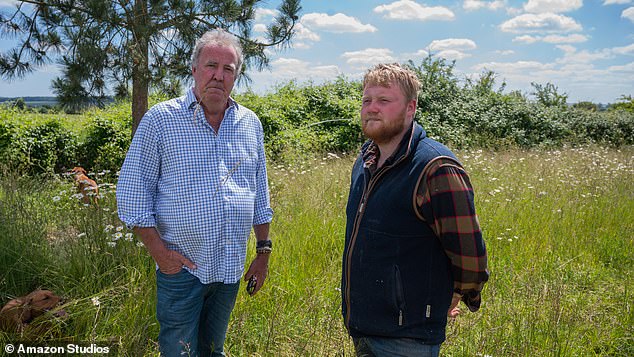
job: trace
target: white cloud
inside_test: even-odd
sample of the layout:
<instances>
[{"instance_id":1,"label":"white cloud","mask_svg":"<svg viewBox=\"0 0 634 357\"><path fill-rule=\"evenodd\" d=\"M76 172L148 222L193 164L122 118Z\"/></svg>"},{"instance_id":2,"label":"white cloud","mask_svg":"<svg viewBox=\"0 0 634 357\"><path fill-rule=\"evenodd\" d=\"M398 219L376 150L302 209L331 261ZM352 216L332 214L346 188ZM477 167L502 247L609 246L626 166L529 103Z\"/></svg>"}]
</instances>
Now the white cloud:
<instances>
[{"instance_id":1,"label":"white cloud","mask_svg":"<svg viewBox=\"0 0 634 357\"><path fill-rule=\"evenodd\" d=\"M573 19L566 16L550 13L545 13L541 14L522 14L507 21L500 25L500 29L505 32L518 33L555 33L581 31L583 27Z\"/></svg>"},{"instance_id":2,"label":"white cloud","mask_svg":"<svg viewBox=\"0 0 634 357\"><path fill-rule=\"evenodd\" d=\"M369 24L363 24L355 18L341 13L338 13L332 16L324 13L310 13L302 16L301 21L305 26L315 29L319 29L325 31L337 33L354 32L352 33L370 32L374 32L378 30L375 27Z\"/></svg>"},{"instance_id":3,"label":"white cloud","mask_svg":"<svg viewBox=\"0 0 634 357\"><path fill-rule=\"evenodd\" d=\"M463 8L468 11L478 10L481 9L496 10L504 8L506 5L506 1L504 0L487 1L473 0L465 0L463 3Z\"/></svg>"},{"instance_id":4,"label":"white cloud","mask_svg":"<svg viewBox=\"0 0 634 357\"><path fill-rule=\"evenodd\" d=\"M429 44L428 48L433 51L456 50L472 50L477 48L475 42L469 39L459 39L449 38L451 39L435 40Z\"/></svg>"},{"instance_id":5,"label":"white cloud","mask_svg":"<svg viewBox=\"0 0 634 357\"><path fill-rule=\"evenodd\" d=\"M425 58L429 56L429 52L428 51L424 49L421 49L416 52L417 53L409 54L405 54L405 56L409 59L421 58Z\"/></svg>"},{"instance_id":6,"label":"white cloud","mask_svg":"<svg viewBox=\"0 0 634 357\"><path fill-rule=\"evenodd\" d=\"M552 64L547 64L536 61L519 61L515 62L491 62L478 64L472 67L473 70L479 71L487 69L503 74L514 73L525 73L531 71L538 71L546 69L552 69L554 65Z\"/></svg>"},{"instance_id":7,"label":"white cloud","mask_svg":"<svg viewBox=\"0 0 634 357\"><path fill-rule=\"evenodd\" d=\"M515 54L515 51L511 50L496 50L495 53L504 56L511 55Z\"/></svg>"},{"instance_id":8,"label":"white cloud","mask_svg":"<svg viewBox=\"0 0 634 357\"><path fill-rule=\"evenodd\" d=\"M621 4L628 4L632 2L632 0L605 0L603 4L604 5Z\"/></svg>"},{"instance_id":9,"label":"white cloud","mask_svg":"<svg viewBox=\"0 0 634 357\"><path fill-rule=\"evenodd\" d=\"M525 43L530 44L537 42L542 42L555 44L570 43L578 43L585 42L589 39L585 35L577 34L573 34L564 36L558 35L536 36L525 35L516 37L511 41L516 42L521 42Z\"/></svg>"},{"instance_id":10,"label":"white cloud","mask_svg":"<svg viewBox=\"0 0 634 357\"><path fill-rule=\"evenodd\" d=\"M460 60L466 58L471 57L471 55L467 53L457 50L444 50L435 54L435 56L443 58L449 60Z\"/></svg>"},{"instance_id":11,"label":"white cloud","mask_svg":"<svg viewBox=\"0 0 634 357\"><path fill-rule=\"evenodd\" d=\"M532 13L558 13L572 11L579 9L583 6L583 0L529 0L524 6L524 11Z\"/></svg>"},{"instance_id":12,"label":"white cloud","mask_svg":"<svg viewBox=\"0 0 634 357\"><path fill-rule=\"evenodd\" d=\"M585 42L589 39L585 36L580 34L572 34L570 35L565 36L557 35L550 35L543 37L543 41L547 43L554 43L552 44L561 43L578 43Z\"/></svg>"},{"instance_id":13,"label":"white cloud","mask_svg":"<svg viewBox=\"0 0 634 357\"><path fill-rule=\"evenodd\" d=\"M278 11L274 9L256 8L255 13L255 20L258 21L269 21L271 20L279 14L279 11Z\"/></svg>"},{"instance_id":14,"label":"white cloud","mask_svg":"<svg viewBox=\"0 0 634 357\"><path fill-rule=\"evenodd\" d=\"M563 51L564 51L565 54L568 55L572 54L576 52L576 48L574 46L570 45L560 45L555 47L559 48L559 49Z\"/></svg>"},{"instance_id":15,"label":"white cloud","mask_svg":"<svg viewBox=\"0 0 634 357\"><path fill-rule=\"evenodd\" d=\"M340 72L337 66L333 65L319 66L313 66L308 62L293 58L279 58L271 62L271 73L266 73L267 76L273 76L278 80L287 80L296 78L304 80L307 79L314 79L333 78L337 76Z\"/></svg>"},{"instance_id":16,"label":"white cloud","mask_svg":"<svg viewBox=\"0 0 634 357\"><path fill-rule=\"evenodd\" d=\"M475 42L469 39L444 39L442 40L435 40L430 43L427 48L430 51L436 56L450 60L459 60L472 56L464 51L475 50L477 46Z\"/></svg>"},{"instance_id":17,"label":"white cloud","mask_svg":"<svg viewBox=\"0 0 634 357\"><path fill-rule=\"evenodd\" d=\"M621 17L628 19L633 22L634 22L634 7L629 7L622 12Z\"/></svg>"},{"instance_id":18,"label":"white cloud","mask_svg":"<svg viewBox=\"0 0 634 357\"><path fill-rule=\"evenodd\" d=\"M294 38L298 40L320 41L320 36L316 33L312 31L305 26L301 23L297 23L295 26L295 32L296 30L295 36Z\"/></svg>"},{"instance_id":19,"label":"white cloud","mask_svg":"<svg viewBox=\"0 0 634 357\"><path fill-rule=\"evenodd\" d=\"M517 42L531 44L540 41L541 37L537 36L523 35L522 36L518 36L513 39L512 42Z\"/></svg>"},{"instance_id":20,"label":"white cloud","mask_svg":"<svg viewBox=\"0 0 634 357\"><path fill-rule=\"evenodd\" d=\"M624 65L618 66L611 66L607 69L610 71L623 72L629 72L634 74L634 62L630 62L630 63Z\"/></svg>"},{"instance_id":21,"label":"white cloud","mask_svg":"<svg viewBox=\"0 0 634 357\"><path fill-rule=\"evenodd\" d=\"M258 23L253 26L253 31L256 32L266 32L267 29L265 24Z\"/></svg>"},{"instance_id":22,"label":"white cloud","mask_svg":"<svg viewBox=\"0 0 634 357\"><path fill-rule=\"evenodd\" d=\"M423 21L430 20L454 20L455 16L453 12L447 8L439 6L431 7L425 6L410 0L401 0L385 5L381 5L374 8L374 13L385 13L384 17L389 19L398 20L419 20Z\"/></svg>"},{"instance_id":23,"label":"white cloud","mask_svg":"<svg viewBox=\"0 0 634 357\"><path fill-rule=\"evenodd\" d=\"M375 64L382 63L396 62L398 60L393 56L393 52L391 50L383 48L368 48L363 50L357 51L345 52L340 56L346 59L346 63L357 68L362 68L368 67Z\"/></svg>"},{"instance_id":24,"label":"white cloud","mask_svg":"<svg viewBox=\"0 0 634 357\"><path fill-rule=\"evenodd\" d=\"M560 46L555 46L564 52L564 56L556 60L556 62L562 64L566 65L577 64L588 64L593 62L599 60L607 59L613 57L610 50L605 49L593 52L590 52L586 50L578 51L574 46L568 45L558 45Z\"/></svg>"},{"instance_id":25,"label":"white cloud","mask_svg":"<svg viewBox=\"0 0 634 357\"><path fill-rule=\"evenodd\" d=\"M612 48L612 52L619 55L634 55L634 42L633 44L626 46L622 47L618 47Z\"/></svg>"},{"instance_id":26,"label":"white cloud","mask_svg":"<svg viewBox=\"0 0 634 357\"><path fill-rule=\"evenodd\" d=\"M313 42L320 41L320 36L316 33L312 31L305 26L300 22L295 25L295 30L296 32L294 38L293 44L293 48L300 49L308 49L312 47Z\"/></svg>"}]
</instances>

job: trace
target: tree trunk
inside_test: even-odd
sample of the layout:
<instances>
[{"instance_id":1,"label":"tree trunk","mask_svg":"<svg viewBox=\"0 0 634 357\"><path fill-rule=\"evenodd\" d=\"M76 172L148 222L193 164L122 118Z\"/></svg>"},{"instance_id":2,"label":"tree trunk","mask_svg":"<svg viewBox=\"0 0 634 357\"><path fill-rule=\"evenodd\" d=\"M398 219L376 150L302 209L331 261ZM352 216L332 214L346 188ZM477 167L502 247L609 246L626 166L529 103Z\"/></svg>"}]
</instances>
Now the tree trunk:
<instances>
[{"instance_id":1,"label":"tree trunk","mask_svg":"<svg viewBox=\"0 0 634 357\"><path fill-rule=\"evenodd\" d=\"M149 33L147 13L147 0L136 0L135 5L135 25L133 30L134 44L132 51L133 60L132 77L132 117L133 121L132 130L132 136L133 136L143 116L148 110L149 77L149 66L148 53Z\"/></svg>"}]
</instances>

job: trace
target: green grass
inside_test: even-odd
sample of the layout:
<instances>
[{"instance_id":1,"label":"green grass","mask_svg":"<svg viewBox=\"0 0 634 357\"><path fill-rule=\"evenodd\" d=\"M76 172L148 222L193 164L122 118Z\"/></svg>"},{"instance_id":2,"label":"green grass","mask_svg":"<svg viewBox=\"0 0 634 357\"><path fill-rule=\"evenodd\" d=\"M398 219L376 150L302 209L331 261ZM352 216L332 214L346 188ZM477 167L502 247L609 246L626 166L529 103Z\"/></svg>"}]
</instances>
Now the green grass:
<instances>
[{"instance_id":1,"label":"green grass","mask_svg":"<svg viewBox=\"0 0 634 357\"><path fill-rule=\"evenodd\" d=\"M476 191L476 203L489 255L491 278L484 290L482 309L476 313L465 312L448 325L448 337L440 352L445 356L634 356L633 262L634 258L634 148L606 149L597 146L546 151L466 151L458 153L470 174ZM81 206L74 197L69 179L41 181L2 174L0 182L0 303L38 287L46 287L65 297L68 318L56 321L41 338L64 338L75 341L107 341L118 344L118 356L158 355L156 343L158 328L155 316L154 264L140 245L125 238L126 231L116 217L113 187L103 187L100 208ZM253 298L241 289L229 328L226 350L234 356L351 356L354 350L341 321L339 282L351 157L337 158L331 156L310 161L292 169L270 164L269 173L275 217L270 231L275 244L265 288ZM0 333L0 344L16 341L20 336ZM254 256L254 245L251 241L248 262ZM122 237L113 242L118 226Z\"/></svg>"}]
</instances>

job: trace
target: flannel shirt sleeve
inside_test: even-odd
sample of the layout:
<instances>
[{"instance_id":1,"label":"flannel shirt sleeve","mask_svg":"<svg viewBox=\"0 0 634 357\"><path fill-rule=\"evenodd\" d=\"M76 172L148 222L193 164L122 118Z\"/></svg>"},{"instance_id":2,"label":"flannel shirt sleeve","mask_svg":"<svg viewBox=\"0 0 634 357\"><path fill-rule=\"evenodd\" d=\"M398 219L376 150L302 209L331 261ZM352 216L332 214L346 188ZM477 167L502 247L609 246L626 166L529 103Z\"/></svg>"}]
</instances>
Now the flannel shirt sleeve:
<instances>
[{"instance_id":1,"label":"flannel shirt sleeve","mask_svg":"<svg viewBox=\"0 0 634 357\"><path fill-rule=\"evenodd\" d=\"M454 291L463 295L462 300L471 311L477 311L480 306L482 289L489 276L486 250L475 209L474 202L474 192L468 176L464 169L455 161L449 158L439 158L430 163L422 174L416 189L416 205L419 214L429 225L439 239L452 265L454 281Z\"/></svg>"},{"instance_id":2,"label":"flannel shirt sleeve","mask_svg":"<svg viewBox=\"0 0 634 357\"><path fill-rule=\"evenodd\" d=\"M160 169L159 134L150 118L151 112L148 112L139 125L133 138L120 173L117 185L117 206L119 218L130 228L137 227L156 227L155 199Z\"/></svg>"}]
</instances>

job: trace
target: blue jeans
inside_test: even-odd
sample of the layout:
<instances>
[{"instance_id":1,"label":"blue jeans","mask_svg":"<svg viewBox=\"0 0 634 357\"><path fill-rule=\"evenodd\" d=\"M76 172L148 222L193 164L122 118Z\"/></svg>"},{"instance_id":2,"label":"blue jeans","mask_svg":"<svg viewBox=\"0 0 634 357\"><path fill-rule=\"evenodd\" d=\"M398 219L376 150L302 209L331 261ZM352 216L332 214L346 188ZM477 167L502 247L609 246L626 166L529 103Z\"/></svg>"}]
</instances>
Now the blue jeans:
<instances>
[{"instance_id":1,"label":"blue jeans","mask_svg":"<svg viewBox=\"0 0 634 357\"><path fill-rule=\"evenodd\" d=\"M215 356L225 356L223 348L230 315L234 306L240 283L230 284L218 283L202 284L199 279L183 269L178 273L171 275L165 274L157 270L157 318L160 325L159 340L159 346L162 357L171 357L194 356L200 357Z\"/></svg>"},{"instance_id":2,"label":"blue jeans","mask_svg":"<svg viewBox=\"0 0 634 357\"><path fill-rule=\"evenodd\" d=\"M394 338L372 337L363 337L359 338L353 338L356 353L357 357L386 357L391 356L398 357L439 357L440 344L434 345L425 344L418 339L406 338Z\"/></svg>"}]
</instances>

